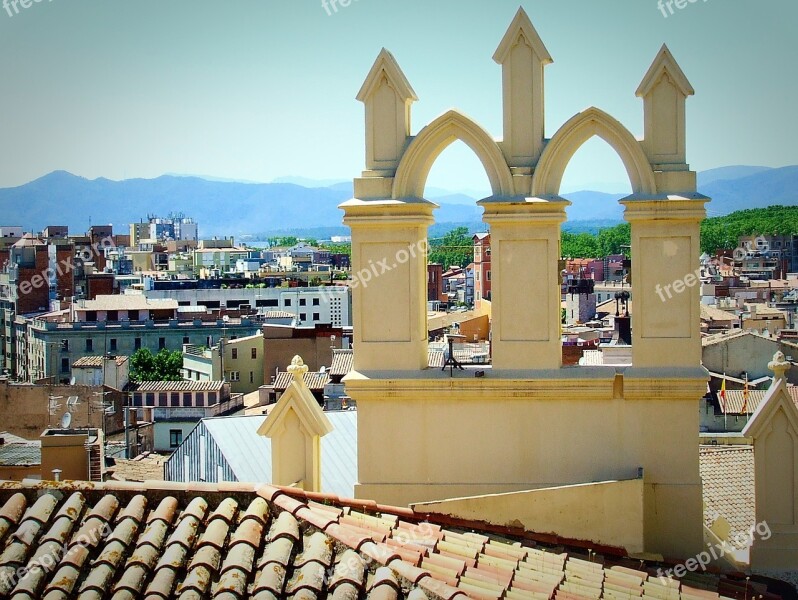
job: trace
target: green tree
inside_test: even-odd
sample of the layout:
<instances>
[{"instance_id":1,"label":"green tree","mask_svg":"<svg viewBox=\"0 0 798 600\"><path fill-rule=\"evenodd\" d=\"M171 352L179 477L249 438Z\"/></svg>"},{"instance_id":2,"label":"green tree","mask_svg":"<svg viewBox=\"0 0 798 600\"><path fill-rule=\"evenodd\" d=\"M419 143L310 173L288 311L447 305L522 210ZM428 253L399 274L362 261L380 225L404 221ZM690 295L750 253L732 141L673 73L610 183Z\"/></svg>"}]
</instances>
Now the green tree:
<instances>
[{"instance_id":1,"label":"green tree","mask_svg":"<svg viewBox=\"0 0 798 600\"><path fill-rule=\"evenodd\" d=\"M183 359L181 351L170 351L164 348L154 355L148 348L143 348L134 352L130 359L131 370L130 377L134 382L151 381L179 381L183 379L182 374Z\"/></svg>"},{"instance_id":2,"label":"green tree","mask_svg":"<svg viewBox=\"0 0 798 600\"><path fill-rule=\"evenodd\" d=\"M345 254L351 257L351 244L347 243L329 243L327 244L322 244L321 247L330 251L331 254Z\"/></svg>"},{"instance_id":3,"label":"green tree","mask_svg":"<svg viewBox=\"0 0 798 600\"><path fill-rule=\"evenodd\" d=\"M429 251L429 262L441 264L445 270L452 266L456 266L465 267L473 261L473 239L467 227L458 227L445 234L442 238L430 240Z\"/></svg>"}]
</instances>

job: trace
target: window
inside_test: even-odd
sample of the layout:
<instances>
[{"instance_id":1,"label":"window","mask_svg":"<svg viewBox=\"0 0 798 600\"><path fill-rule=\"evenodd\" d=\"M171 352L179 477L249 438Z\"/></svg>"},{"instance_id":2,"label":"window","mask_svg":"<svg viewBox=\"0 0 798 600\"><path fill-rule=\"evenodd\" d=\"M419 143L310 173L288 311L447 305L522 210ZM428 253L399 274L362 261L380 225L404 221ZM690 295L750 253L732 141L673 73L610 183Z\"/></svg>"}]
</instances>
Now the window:
<instances>
[{"instance_id":1,"label":"window","mask_svg":"<svg viewBox=\"0 0 798 600\"><path fill-rule=\"evenodd\" d=\"M163 407L169 406L167 404L167 393L159 393L158 402L158 406Z\"/></svg>"},{"instance_id":2,"label":"window","mask_svg":"<svg viewBox=\"0 0 798 600\"><path fill-rule=\"evenodd\" d=\"M70 369L70 363L68 358L62 358L61 363L61 372L64 373L69 373Z\"/></svg>"},{"instance_id":3,"label":"window","mask_svg":"<svg viewBox=\"0 0 798 600\"><path fill-rule=\"evenodd\" d=\"M491 272L489 269L487 272L487 280L490 281L491 279Z\"/></svg>"},{"instance_id":4,"label":"window","mask_svg":"<svg viewBox=\"0 0 798 600\"><path fill-rule=\"evenodd\" d=\"M169 436L170 434L170 448L175 448L179 447L182 442L183 438L183 434L182 430L178 429L170 429Z\"/></svg>"},{"instance_id":5,"label":"window","mask_svg":"<svg viewBox=\"0 0 798 600\"><path fill-rule=\"evenodd\" d=\"M320 304L320 299L318 298L313 298L312 304L314 305L312 306L319 306Z\"/></svg>"},{"instance_id":6,"label":"window","mask_svg":"<svg viewBox=\"0 0 798 600\"><path fill-rule=\"evenodd\" d=\"M238 357L238 350L237 348L233 348L231 351L231 356L233 360L236 360Z\"/></svg>"},{"instance_id":7,"label":"window","mask_svg":"<svg viewBox=\"0 0 798 600\"><path fill-rule=\"evenodd\" d=\"M139 311L137 310L129 310L128 313L128 319L131 321L138 321L139 319Z\"/></svg>"},{"instance_id":8,"label":"window","mask_svg":"<svg viewBox=\"0 0 798 600\"><path fill-rule=\"evenodd\" d=\"M320 313L313 313L313 320L315 321L319 321L320 319Z\"/></svg>"},{"instance_id":9,"label":"window","mask_svg":"<svg viewBox=\"0 0 798 600\"><path fill-rule=\"evenodd\" d=\"M159 350L161 350L165 349L166 345L166 338L162 337L159 338L158 346Z\"/></svg>"},{"instance_id":10,"label":"window","mask_svg":"<svg viewBox=\"0 0 798 600\"><path fill-rule=\"evenodd\" d=\"M236 382L240 381L240 373L237 371L231 371L230 374L230 381L232 382Z\"/></svg>"},{"instance_id":11,"label":"window","mask_svg":"<svg viewBox=\"0 0 798 600\"><path fill-rule=\"evenodd\" d=\"M287 298L288 299L284 299L284 306L289 307L291 306L291 299Z\"/></svg>"},{"instance_id":12,"label":"window","mask_svg":"<svg viewBox=\"0 0 798 600\"><path fill-rule=\"evenodd\" d=\"M217 393L215 392L209 392L208 395L208 402L209 406L211 406L217 403Z\"/></svg>"},{"instance_id":13,"label":"window","mask_svg":"<svg viewBox=\"0 0 798 600\"><path fill-rule=\"evenodd\" d=\"M251 370L249 374L250 384L254 383L254 372L252 371Z\"/></svg>"},{"instance_id":14,"label":"window","mask_svg":"<svg viewBox=\"0 0 798 600\"><path fill-rule=\"evenodd\" d=\"M199 391L196 395L196 406L200 407L204 407L205 405L205 394Z\"/></svg>"},{"instance_id":15,"label":"window","mask_svg":"<svg viewBox=\"0 0 798 600\"><path fill-rule=\"evenodd\" d=\"M179 407L180 405L180 396L179 392L172 392L170 396L170 406L175 407Z\"/></svg>"},{"instance_id":16,"label":"window","mask_svg":"<svg viewBox=\"0 0 798 600\"><path fill-rule=\"evenodd\" d=\"M118 311L112 310L113 311L108 311L106 317L106 321L112 322L116 322L120 320L119 319Z\"/></svg>"},{"instance_id":17,"label":"window","mask_svg":"<svg viewBox=\"0 0 798 600\"><path fill-rule=\"evenodd\" d=\"M153 393L146 393L145 396L145 405L150 407L155 406L155 394Z\"/></svg>"},{"instance_id":18,"label":"window","mask_svg":"<svg viewBox=\"0 0 798 600\"><path fill-rule=\"evenodd\" d=\"M85 340L85 349L88 353L93 351L93 340L89 338Z\"/></svg>"},{"instance_id":19,"label":"window","mask_svg":"<svg viewBox=\"0 0 798 600\"><path fill-rule=\"evenodd\" d=\"M299 301L299 306L306 306L306 300L305 298L301 298Z\"/></svg>"},{"instance_id":20,"label":"window","mask_svg":"<svg viewBox=\"0 0 798 600\"><path fill-rule=\"evenodd\" d=\"M112 352L116 352L118 348L117 347L117 339L112 337L109 341L109 350Z\"/></svg>"},{"instance_id":21,"label":"window","mask_svg":"<svg viewBox=\"0 0 798 600\"><path fill-rule=\"evenodd\" d=\"M184 408L185 407L191 407L192 405L192 394L189 392L184 392L183 395L182 400Z\"/></svg>"},{"instance_id":22,"label":"window","mask_svg":"<svg viewBox=\"0 0 798 600\"><path fill-rule=\"evenodd\" d=\"M188 344L190 344L190 340L188 336L184 336L183 339L182 343L185 345Z\"/></svg>"},{"instance_id":23,"label":"window","mask_svg":"<svg viewBox=\"0 0 798 600\"><path fill-rule=\"evenodd\" d=\"M251 348L251 359L257 359L257 348Z\"/></svg>"},{"instance_id":24,"label":"window","mask_svg":"<svg viewBox=\"0 0 798 600\"><path fill-rule=\"evenodd\" d=\"M136 337L134 340L134 349L136 350L140 350L142 346L142 342L140 337Z\"/></svg>"},{"instance_id":25,"label":"window","mask_svg":"<svg viewBox=\"0 0 798 600\"><path fill-rule=\"evenodd\" d=\"M299 318L300 316L300 321L306 321L307 319L307 314L305 313L300 313Z\"/></svg>"}]
</instances>

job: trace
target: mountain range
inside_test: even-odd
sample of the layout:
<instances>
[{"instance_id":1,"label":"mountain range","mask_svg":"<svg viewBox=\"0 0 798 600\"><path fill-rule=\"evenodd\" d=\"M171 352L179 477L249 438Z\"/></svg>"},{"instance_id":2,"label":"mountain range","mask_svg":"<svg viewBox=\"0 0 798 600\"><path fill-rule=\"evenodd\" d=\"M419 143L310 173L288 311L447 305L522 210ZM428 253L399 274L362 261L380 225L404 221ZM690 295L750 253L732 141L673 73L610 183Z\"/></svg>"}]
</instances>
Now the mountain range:
<instances>
[{"instance_id":1,"label":"mountain range","mask_svg":"<svg viewBox=\"0 0 798 600\"><path fill-rule=\"evenodd\" d=\"M165 216L171 213L184 213L198 221L202 237L233 235L244 240L270 234L313 230L344 233L346 229L341 225L342 213L336 206L353 195L351 182L330 180L319 181L298 177L285 177L270 183L252 183L197 176L166 175L153 179L134 179L117 181L101 178L91 180L63 171L56 171L21 186L0 189L0 225L17 225L37 232L48 225L68 225L71 232L83 232L92 224L114 224L117 231L124 232L129 223L144 220L150 215ZM729 166L698 173L699 191L713 199L707 210L712 217L747 208L798 204L798 165L779 168L747 166ZM611 194L586 190L565 194L573 204L568 210L568 229L588 230L622 221L623 207L616 202L624 193ZM484 229L481 219L482 210L473 195L428 187L427 196L441 206L435 213L437 223L465 225L474 230Z\"/></svg>"}]
</instances>

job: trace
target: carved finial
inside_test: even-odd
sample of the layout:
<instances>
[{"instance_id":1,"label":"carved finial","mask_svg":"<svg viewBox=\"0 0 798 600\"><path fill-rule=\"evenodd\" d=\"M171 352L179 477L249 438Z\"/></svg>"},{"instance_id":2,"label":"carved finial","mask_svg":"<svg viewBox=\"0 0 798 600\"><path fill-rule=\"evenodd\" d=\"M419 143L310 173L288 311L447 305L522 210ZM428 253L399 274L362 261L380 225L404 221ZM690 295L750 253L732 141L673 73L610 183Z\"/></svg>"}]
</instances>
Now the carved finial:
<instances>
[{"instance_id":1,"label":"carved finial","mask_svg":"<svg viewBox=\"0 0 798 600\"><path fill-rule=\"evenodd\" d=\"M774 382L776 382L781 379L786 379L786 372L793 366L787 361L782 351L778 351L774 356L772 361L768 364L768 368L775 373Z\"/></svg>"},{"instance_id":2,"label":"carved finial","mask_svg":"<svg viewBox=\"0 0 798 600\"><path fill-rule=\"evenodd\" d=\"M293 375L294 381L304 386L304 374L309 370L307 366L299 355L296 355L292 360L291 364L286 370Z\"/></svg>"}]
</instances>

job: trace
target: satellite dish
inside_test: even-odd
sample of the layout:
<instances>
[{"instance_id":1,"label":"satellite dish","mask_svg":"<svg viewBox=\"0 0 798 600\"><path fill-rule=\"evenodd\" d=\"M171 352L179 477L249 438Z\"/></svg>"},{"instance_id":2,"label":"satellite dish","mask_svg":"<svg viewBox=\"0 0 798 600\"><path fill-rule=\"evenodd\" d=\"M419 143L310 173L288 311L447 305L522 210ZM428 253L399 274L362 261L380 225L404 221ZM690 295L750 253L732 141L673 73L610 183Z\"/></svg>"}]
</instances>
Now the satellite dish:
<instances>
[{"instance_id":1,"label":"satellite dish","mask_svg":"<svg viewBox=\"0 0 798 600\"><path fill-rule=\"evenodd\" d=\"M62 415L61 422L61 428L63 429L67 429L70 427L72 418L70 412L66 412Z\"/></svg>"},{"instance_id":2,"label":"satellite dish","mask_svg":"<svg viewBox=\"0 0 798 600\"><path fill-rule=\"evenodd\" d=\"M70 385L73 386L74 386L76 382L76 378L74 377L73 376L70 380Z\"/></svg>"}]
</instances>

